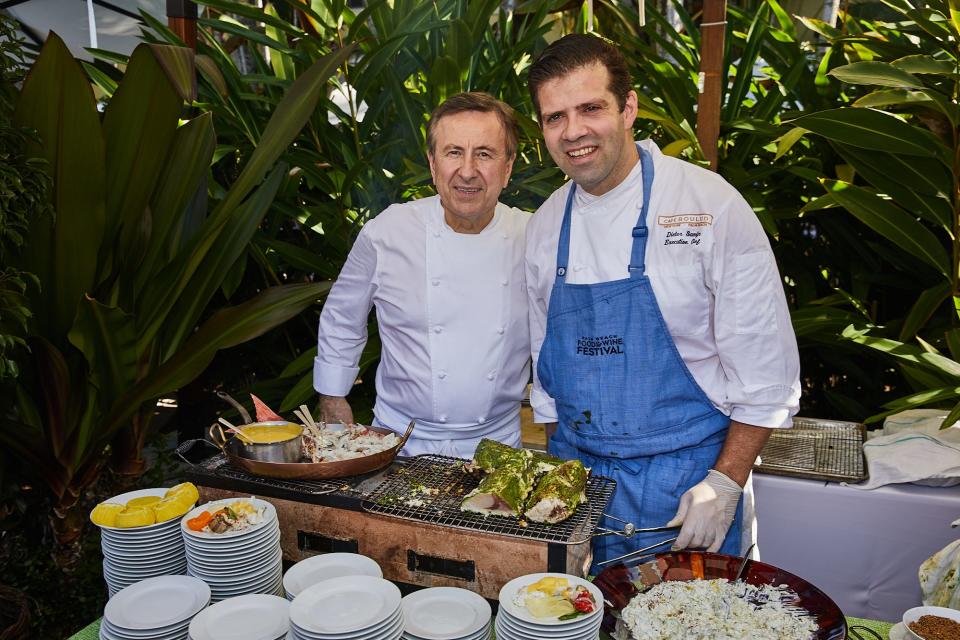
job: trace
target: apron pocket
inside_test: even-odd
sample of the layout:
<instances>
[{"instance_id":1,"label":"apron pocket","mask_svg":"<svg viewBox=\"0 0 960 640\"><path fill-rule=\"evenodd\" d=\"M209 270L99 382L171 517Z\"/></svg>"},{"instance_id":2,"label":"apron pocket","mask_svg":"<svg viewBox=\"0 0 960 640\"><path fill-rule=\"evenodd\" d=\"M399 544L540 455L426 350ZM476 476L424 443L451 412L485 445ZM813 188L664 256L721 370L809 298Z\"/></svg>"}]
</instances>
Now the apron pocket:
<instances>
[{"instance_id":1,"label":"apron pocket","mask_svg":"<svg viewBox=\"0 0 960 640\"><path fill-rule=\"evenodd\" d=\"M686 491L704 478L712 464L704 461L678 459L665 455L654 457L646 469L646 479L644 487L643 512L644 526L663 526L676 514L681 497Z\"/></svg>"}]
</instances>

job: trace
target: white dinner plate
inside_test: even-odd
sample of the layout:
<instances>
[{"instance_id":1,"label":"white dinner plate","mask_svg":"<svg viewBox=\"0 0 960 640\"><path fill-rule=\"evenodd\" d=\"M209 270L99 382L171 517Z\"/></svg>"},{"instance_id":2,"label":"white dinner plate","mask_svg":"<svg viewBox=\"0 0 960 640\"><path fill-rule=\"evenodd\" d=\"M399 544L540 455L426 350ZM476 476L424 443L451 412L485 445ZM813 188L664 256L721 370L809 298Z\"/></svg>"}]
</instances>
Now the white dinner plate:
<instances>
[{"instance_id":1,"label":"white dinner plate","mask_svg":"<svg viewBox=\"0 0 960 640\"><path fill-rule=\"evenodd\" d=\"M206 575L196 573L192 568L188 568L189 574L201 579L205 581L212 587L228 588L245 584L252 584L257 582L261 582L268 577L279 577L282 573L282 565L279 561L274 564L266 565L249 568L247 573L228 576L223 576L213 577Z\"/></svg>"},{"instance_id":2,"label":"white dinner plate","mask_svg":"<svg viewBox=\"0 0 960 640\"><path fill-rule=\"evenodd\" d=\"M134 555L138 556L147 555L158 555L162 553L169 553L173 551L180 553L184 553L184 546L182 540L174 537L168 540L152 541L144 542L133 540L125 540L121 542L116 542L104 540L101 541L101 549L105 554L118 555Z\"/></svg>"},{"instance_id":3,"label":"white dinner plate","mask_svg":"<svg viewBox=\"0 0 960 640\"><path fill-rule=\"evenodd\" d=\"M104 567L109 567L125 571L131 571L154 570L166 567L177 566L181 564L186 564L186 558L183 556L178 556L171 557L161 560L154 560L138 562L134 559L106 556L103 561Z\"/></svg>"},{"instance_id":4,"label":"white dinner plate","mask_svg":"<svg viewBox=\"0 0 960 640\"><path fill-rule=\"evenodd\" d=\"M257 529L246 535L241 535L221 540L203 539L187 535L183 535L185 547L189 549L213 552L220 552L254 545L265 539L269 539L279 534L279 523L275 521Z\"/></svg>"},{"instance_id":5,"label":"white dinner plate","mask_svg":"<svg viewBox=\"0 0 960 640\"><path fill-rule=\"evenodd\" d=\"M277 584L281 582L280 571L268 571L270 572L257 574L246 579L240 580L230 583L208 583L214 593L221 595L239 595L247 593L265 593L275 591Z\"/></svg>"},{"instance_id":6,"label":"white dinner plate","mask_svg":"<svg viewBox=\"0 0 960 640\"><path fill-rule=\"evenodd\" d=\"M127 492L112 497L104 501L125 504L135 498L151 496L157 496L162 498L169 488L149 488ZM98 525L104 534L108 535L112 532L117 532L131 534L138 534L154 532L171 522L176 523L177 519L140 527L124 528L113 527Z\"/></svg>"},{"instance_id":7,"label":"white dinner plate","mask_svg":"<svg viewBox=\"0 0 960 640\"><path fill-rule=\"evenodd\" d=\"M396 585L384 579L371 576L351 576L340 579L322 582L306 589L297 595L291 607L291 622L309 632L332 634L359 631L375 626L395 613L401 607L401 594Z\"/></svg>"},{"instance_id":8,"label":"white dinner plate","mask_svg":"<svg viewBox=\"0 0 960 640\"><path fill-rule=\"evenodd\" d=\"M496 636L497 640L551 640L558 637L551 632L533 634L529 635L519 632L505 625L503 620L498 616L495 624ZM599 637L599 629L584 632L582 635L574 636L579 640L597 640Z\"/></svg>"},{"instance_id":9,"label":"white dinner plate","mask_svg":"<svg viewBox=\"0 0 960 640\"><path fill-rule=\"evenodd\" d=\"M237 563L226 566L215 566L199 561L195 558L188 558L187 563L193 573L202 578L222 579L231 578L247 574L253 569L257 569L263 566L272 566L282 562L282 549L278 547L276 549L264 554L262 559L256 562L256 566L249 566L254 563Z\"/></svg>"},{"instance_id":10,"label":"white dinner plate","mask_svg":"<svg viewBox=\"0 0 960 640\"><path fill-rule=\"evenodd\" d=\"M539 625L520 619L514 617L508 613L503 614L512 627L529 634L534 634L548 632L552 635L562 636L565 635L574 635L585 629L595 626L599 626L602 622L603 610L602 609L587 616L582 616L569 620L566 625Z\"/></svg>"},{"instance_id":11,"label":"white dinner plate","mask_svg":"<svg viewBox=\"0 0 960 640\"><path fill-rule=\"evenodd\" d=\"M185 545L185 551L196 556L206 557L212 560L220 560L226 556L242 554L258 549L278 544L281 536L278 528L265 529L264 534L249 540L244 539L238 540L236 544L228 544L213 546L204 545L200 546L189 543Z\"/></svg>"},{"instance_id":12,"label":"white dinner plate","mask_svg":"<svg viewBox=\"0 0 960 640\"><path fill-rule=\"evenodd\" d=\"M541 628L560 625L572 627L581 625L594 616L602 616L603 606L603 595L597 587L588 581L572 575L557 573L534 573L516 578L508 582L501 588L498 598L501 612L505 611L515 618L529 623ZM535 618L525 607L515 605L513 599L519 590L535 583L545 577L566 578L569 582L571 587L584 586L591 593L596 608L594 612L587 616L567 621L561 620L557 617L551 618Z\"/></svg>"},{"instance_id":13,"label":"white dinner plate","mask_svg":"<svg viewBox=\"0 0 960 640\"><path fill-rule=\"evenodd\" d=\"M304 640L396 640L402 635L404 623L401 610L399 608L396 613L383 622L370 628L357 631L338 633L317 633L298 627L291 621L291 626L294 632Z\"/></svg>"},{"instance_id":14,"label":"white dinner plate","mask_svg":"<svg viewBox=\"0 0 960 640\"><path fill-rule=\"evenodd\" d=\"M174 576L169 575L145 579L130 586L117 593L107 604L104 611L104 617L115 627L127 629L149 629L175 624L191 617L205 607L210 599L210 589L207 584L196 578L178 575Z\"/></svg>"},{"instance_id":15,"label":"white dinner plate","mask_svg":"<svg viewBox=\"0 0 960 640\"><path fill-rule=\"evenodd\" d=\"M111 528L101 527L101 538L114 541L125 541L133 539L140 540L152 540L171 537L175 536L179 529L178 524L179 518L175 518L158 523L137 527L128 527L124 528L114 527Z\"/></svg>"},{"instance_id":16,"label":"white dinner plate","mask_svg":"<svg viewBox=\"0 0 960 640\"><path fill-rule=\"evenodd\" d=\"M166 626L158 629L146 630L139 630L119 629L110 624L106 619L101 619L101 628L105 629L108 635L114 636L124 640L143 640L187 634L190 621L189 619L175 625Z\"/></svg>"},{"instance_id":17,"label":"white dinner plate","mask_svg":"<svg viewBox=\"0 0 960 640\"><path fill-rule=\"evenodd\" d=\"M189 633L193 640L273 640L287 633L289 629L289 602L282 598L273 595L251 594L234 598L212 605L195 616L189 626Z\"/></svg>"},{"instance_id":18,"label":"white dinner plate","mask_svg":"<svg viewBox=\"0 0 960 640\"><path fill-rule=\"evenodd\" d=\"M491 607L484 598L468 590L452 587L437 587L416 591L403 598L402 603L405 622L404 631L415 635L426 640L442 640L470 636L487 625L491 617Z\"/></svg>"},{"instance_id":19,"label":"white dinner plate","mask_svg":"<svg viewBox=\"0 0 960 640\"><path fill-rule=\"evenodd\" d=\"M472 635L456 639L459 640L489 640L490 638L492 627L492 621L483 628ZM403 640L425 640L417 636L404 631L402 635Z\"/></svg>"},{"instance_id":20,"label":"white dinner plate","mask_svg":"<svg viewBox=\"0 0 960 640\"><path fill-rule=\"evenodd\" d=\"M228 541L234 538L250 535L262 528L275 523L277 519L275 508L270 502L254 497L224 499L209 502L194 508L181 519L181 529L184 533L184 538L190 542L201 541L214 544L218 541ZM263 520L259 523L242 530L222 533L213 533L193 531L187 525L187 521L194 518L204 511L215 511L227 505L241 500L248 501L258 508L265 506L266 508L263 514Z\"/></svg>"},{"instance_id":21,"label":"white dinner plate","mask_svg":"<svg viewBox=\"0 0 960 640\"><path fill-rule=\"evenodd\" d=\"M349 553L327 553L307 558L293 565L286 573L284 577L284 585L288 592L298 593L311 586L327 579L358 575L364 575L376 577L382 577L382 571L379 565L372 559L359 554Z\"/></svg>"},{"instance_id":22,"label":"white dinner plate","mask_svg":"<svg viewBox=\"0 0 960 640\"><path fill-rule=\"evenodd\" d=\"M503 625L514 636L532 639L548 637L555 640L578 640L595 637L599 631L602 621L602 615L596 616L591 620L590 624L581 625L573 628L560 626L542 627L538 629L533 629L529 625L524 626L522 622L508 616L498 616L498 623Z\"/></svg>"}]
</instances>

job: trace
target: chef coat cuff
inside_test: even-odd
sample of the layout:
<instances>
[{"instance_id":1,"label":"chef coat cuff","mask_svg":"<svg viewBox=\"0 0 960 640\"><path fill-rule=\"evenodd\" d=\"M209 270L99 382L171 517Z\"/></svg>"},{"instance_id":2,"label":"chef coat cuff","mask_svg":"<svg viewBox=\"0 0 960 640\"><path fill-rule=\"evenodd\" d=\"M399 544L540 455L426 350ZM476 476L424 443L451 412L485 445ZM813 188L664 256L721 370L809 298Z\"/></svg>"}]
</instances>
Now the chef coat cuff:
<instances>
[{"instance_id":1,"label":"chef coat cuff","mask_svg":"<svg viewBox=\"0 0 960 640\"><path fill-rule=\"evenodd\" d=\"M753 426L768 428L790 428L792 424L792 417L796 411L788 407L782 406L734 406L731 411L730 420Z\"/></svg>"},{"instance_id":2,"label":"chef coat cuff","mask_svg":"<svg viewBox=\"0 0 960 640\"><path fill-rule=\"evenodd\" d=\"M556 407L554 400L543 392L534 388L531 392L530 402L533 409L533 423L554 423L558 421Z\"/></svg>"},{"instance_id":3,"label":"chef coat cuff","mask_svg":"<svg viewBox=\"0 0 960 640\"><path fill-rule=\"evenodd\" d=\"M341 397L346 397L354 385L359 374L359 367L345 367L325 362L318 357L314 359L313 383L315 390L322 395Z\"/></svg>"}]
</instances>

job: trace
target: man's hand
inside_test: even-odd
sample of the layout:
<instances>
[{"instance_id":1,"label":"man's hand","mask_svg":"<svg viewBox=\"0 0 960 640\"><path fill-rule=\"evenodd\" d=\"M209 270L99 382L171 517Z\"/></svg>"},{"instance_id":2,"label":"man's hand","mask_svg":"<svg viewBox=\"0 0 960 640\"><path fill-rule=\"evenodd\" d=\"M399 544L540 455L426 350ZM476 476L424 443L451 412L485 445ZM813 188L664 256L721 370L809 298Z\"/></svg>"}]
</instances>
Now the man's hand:
<instances>
[{"instance_id":1,"label":"man's hand","mask_svg":"<svg viewBox=\"0 0 960 640\"><path fill-rule=\"evenodd\" d=\"M320 407L321 411L321 421L328 423L334 423L353 424L354 422L352 409L347 401L345 397L341 397L321 395Z\"/></svg>"},{"instance_id":2,"label":"man's hand","mask_svg":"<svg viewBox=\"0 0 960 640\"><path fill-rule=\"evenodd\" d=\"M742 487L721 472L711 469L706 478L683 494L677 513L667 526L671 527L682 524L681 531L672 549L699 548L706 547L708 552L716 552L721 546L735 516Z\"/></svg>"}]
</instances>

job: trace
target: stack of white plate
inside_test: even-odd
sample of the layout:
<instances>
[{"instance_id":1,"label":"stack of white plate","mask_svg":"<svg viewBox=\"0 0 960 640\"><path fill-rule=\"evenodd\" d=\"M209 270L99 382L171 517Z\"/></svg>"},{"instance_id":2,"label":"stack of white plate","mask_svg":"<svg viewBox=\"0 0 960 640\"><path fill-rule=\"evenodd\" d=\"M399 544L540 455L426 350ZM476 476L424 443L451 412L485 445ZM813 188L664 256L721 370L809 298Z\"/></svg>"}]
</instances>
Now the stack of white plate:
<instances>
[{"instance_id":1,"label":"stack of white plate","mask_svg":"<svg viewBox=\"0 0 960 640\"><path fill-rule=\"evenodd\" d=\"M150 578L120 590L106 605L99 633L100 640L187 640L190 621L210 603L210 589L202 580L186 576L176 575Z\"/></svg>"},{"instance_id":2,"label":"stack of white plate","mask_svg":"<svg viewBox=\"0 0 960 640\"><path fill-rule=\"evenodd\" d=\"M210 586L213 602L248 594L263 594L282 595L282 551L280 545L280 531L275 507L269 502L255 498L243 498L259 509L264 508L262 521L245 529L218 534L190 530L186 523L204 511L213 512L241 499L233 498L203 504L185 515L181 522L181 528L186 554L187 574L202 579Z\"/></svg>"},{"instance_id":3,"label":"stack of white plate","mask_svg":"<svg viewBox=\"0 0 960 640\"><path fill-rule=\"evenodd\" d=\"M468 590L454 587L438 587L419 590L404 597L402 603L404 622L403 640L486 640L490 637L491 625L491 607L484 598Z\"/></svg>"},{"instance_id":4,"label":"stack of white plate","mask_svg":"<svg viewBox=\"0 0 960 640\"><path fill-rule=\"evenodd\" d=\"M189 626L189 640L280 640L286 638L290 627L289 618L290 602L278 596L261 594L250 594L222 601L209 607L194 617Z\"/></svg>"},{"instance_id":5,"label":"stack of white plate","mask_svg":"<svg viewBox=\"0 0 960 640\"><path fill-rule=\"evenodd\" d=\"M175 518L164 522L141 527L123 528L101 526L101 545L104 558L103 565L103 574L108 587L108 593L111 598L120 590L144 579L157 576L185 574L187 566L183 542L179 529L179 519ZM125 503L135 498L150 496L162 497L168 489L152 488L129 492L110 498L109 502Z\"/></svg>"},{"instance_id":6,"label":"stack of white plate","mask_svg":"<svg viewBox=\"0 0 960 640\"><path fill-rule=\"evenodd\" d=\"M504 585L499 594L499 611L495 624L496 636L497 640L546 640L550 639L565 640L596 640L599 636L600 627L603 617L603 595L598 588L588 581L571 575L555 573L538 573L519 577ZM566 620L555 618L536 618L523 606L514 602L519 591L545 577L566 578L572 587L583 586L592 594L595 607L592 613Z\"/></svg>"},{"instance_id":7,"label":"stack of white plate","mask_svg":"<svg viewBox=\"0 0 960 640\"><path fill-rule=\"evenodd\" d=\"M398 640L402 635L404 622L399 589L389 581L371 576L352 576L333 580L328 580L309 587L296 596L290 608L291 634L287 637L293 640Z\"/></svg>"},{"instance_id":8,"label":"stack of white plate","mask_svg":"<svg viewBox=\"0 0 960 640\"><path fill-rule=\"evenodd\" d=\"M283 579L283 584L287 599L292 601L296 596L307 588L328 579L360 575L382 578L382 571L379 565L373 560L363 555L350 553L328 553L310 557L300 561L288 569Z\"/></svg>"}]
</instances>

